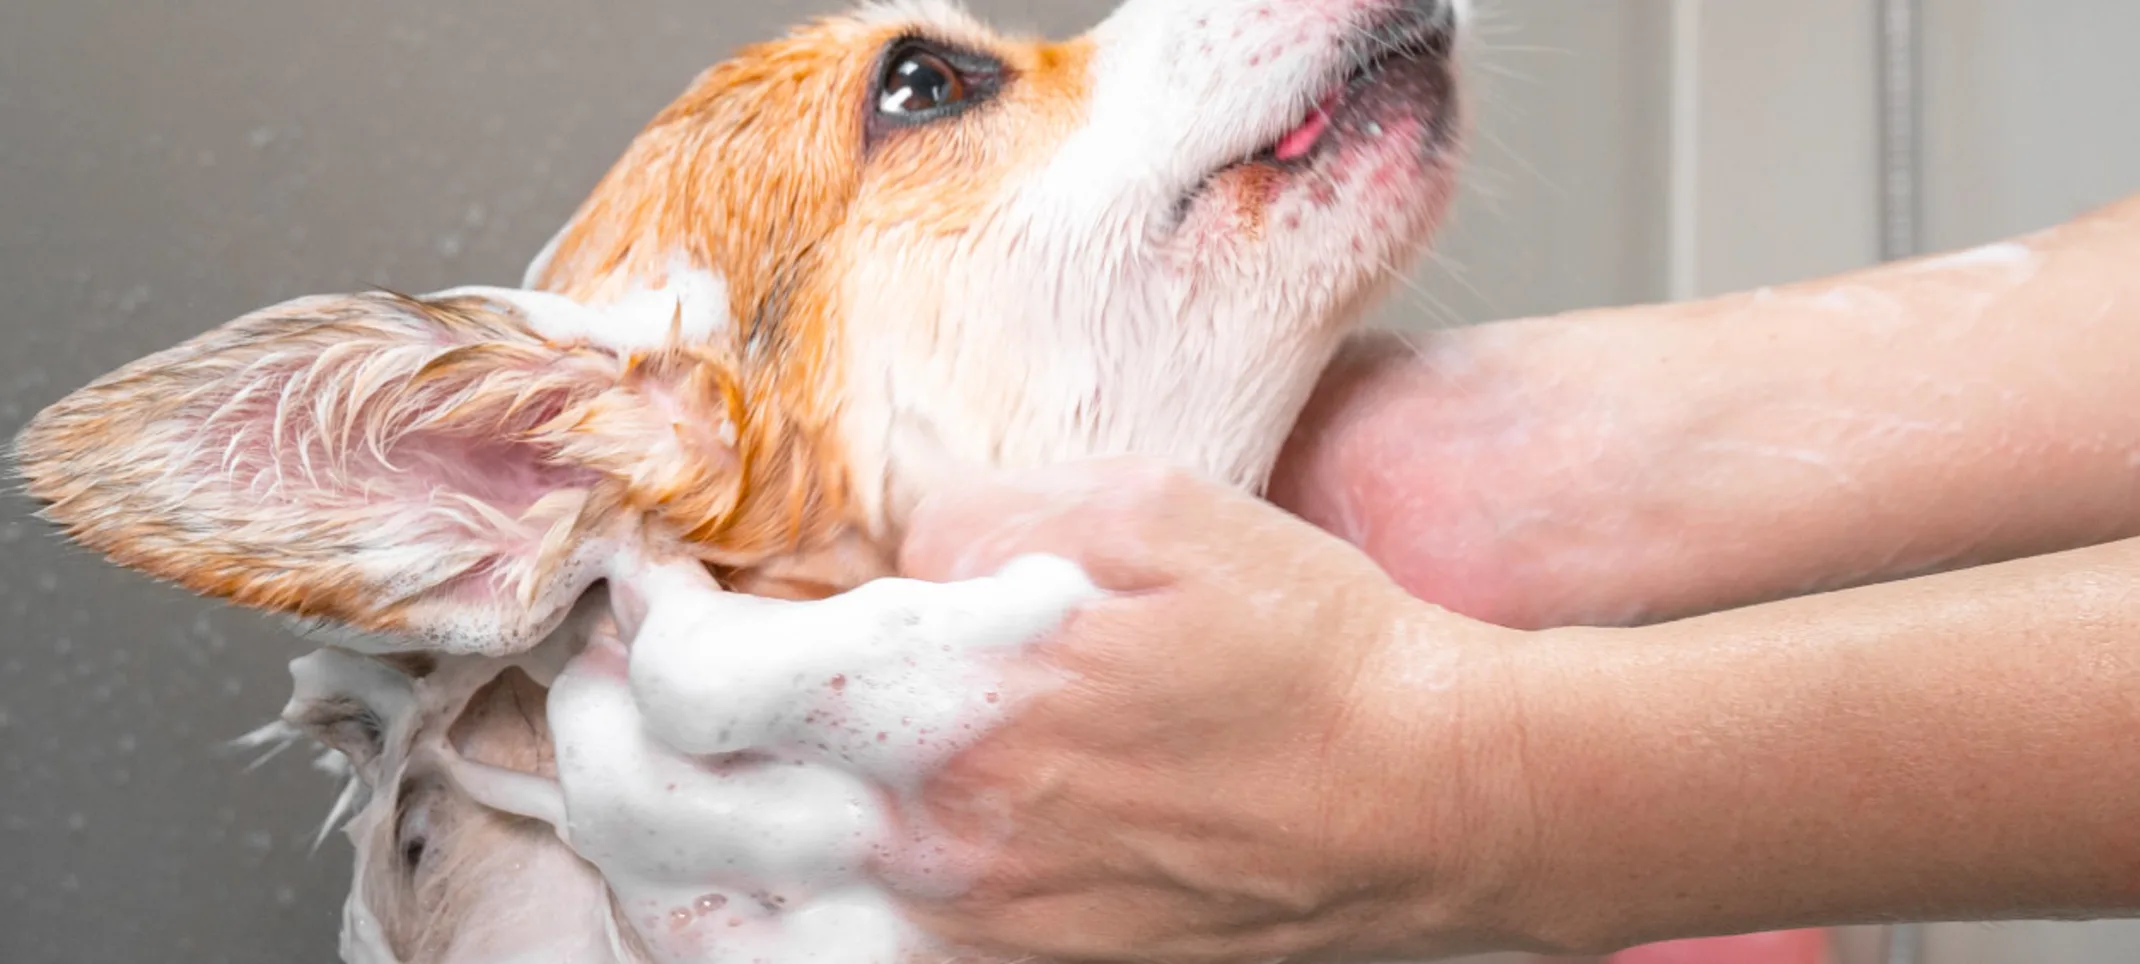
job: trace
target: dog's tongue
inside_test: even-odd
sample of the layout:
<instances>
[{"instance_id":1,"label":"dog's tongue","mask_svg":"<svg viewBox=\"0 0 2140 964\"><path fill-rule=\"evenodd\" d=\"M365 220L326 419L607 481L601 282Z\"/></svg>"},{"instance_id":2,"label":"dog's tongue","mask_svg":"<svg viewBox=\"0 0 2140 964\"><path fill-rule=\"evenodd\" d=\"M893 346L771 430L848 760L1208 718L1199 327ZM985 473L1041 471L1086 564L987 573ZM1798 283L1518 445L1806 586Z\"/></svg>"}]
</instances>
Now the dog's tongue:
<instances>
[{"instance_id":1,"label":"dog's tongue","mask_svg":"<svg viewBox=\"0 0 2140 964\"><path fill-rule=\"evenodd\" d=\"M1282 162L1295 160L1309 153L1331 126L1331 114L1342 95L1341 91L1333 91L1312 109L1302 123L1283 137L1274 148L1274 157Z\"/></svg>"}]
</instances>

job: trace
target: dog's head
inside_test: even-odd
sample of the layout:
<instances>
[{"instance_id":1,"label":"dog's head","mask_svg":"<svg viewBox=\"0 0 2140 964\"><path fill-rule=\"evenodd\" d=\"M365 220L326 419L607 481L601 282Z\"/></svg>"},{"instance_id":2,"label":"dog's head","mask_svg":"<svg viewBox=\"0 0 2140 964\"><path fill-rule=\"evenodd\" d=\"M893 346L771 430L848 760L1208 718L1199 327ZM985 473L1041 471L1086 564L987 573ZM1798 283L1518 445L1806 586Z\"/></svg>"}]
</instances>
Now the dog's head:
<instances>
[{"instance_id":1,"label":"dog's head","mask_svg":"<svg viewBox=\"0 0 2140 964\"><path fill-rule=\"evenodd\" d=\"M609 543L650 539L696 555L764 591L826 592L877 573L906 508L948 474L1126 452L1161 457L1249 487L1260 484L1317 373L1365 302L1404 265L1444 209L1455 159L1454 0L1132 0L1087 36L1060 43L1001 37L939 1L907 0L820 21L709 70L650 124L531 269L527 289L471 289L418 299L378 294L305 298L253 314L100 380L39 414L18 444L30 489L72 536L126 564L221 598L392 634L394 647L497 653L531 646L595 577Z\"/></svg>"},{"instance_id":2,"label":"dog's head","mask_svg":"<svg viewBox=\"0 0 2140 964\"><path fill-rule=\"evenodd\" d=\"M602 306L694 301L684 316L735 345L750 367L781 372L784 407L830 435L860 519L886 530L936 478L986 465L1036 465L1082 456L1129 453L1168 458L1242 485L1260 484L1309 384L1345 327L1410 258L1444 209L1453 177L1459 114L1455 90L1456 0L1130 0L1092 33L1060 44L1002 36L935 0L908 0L820 23L708 71L644 132L530 271L529 283Z\"/></svg>"}]
</instances>

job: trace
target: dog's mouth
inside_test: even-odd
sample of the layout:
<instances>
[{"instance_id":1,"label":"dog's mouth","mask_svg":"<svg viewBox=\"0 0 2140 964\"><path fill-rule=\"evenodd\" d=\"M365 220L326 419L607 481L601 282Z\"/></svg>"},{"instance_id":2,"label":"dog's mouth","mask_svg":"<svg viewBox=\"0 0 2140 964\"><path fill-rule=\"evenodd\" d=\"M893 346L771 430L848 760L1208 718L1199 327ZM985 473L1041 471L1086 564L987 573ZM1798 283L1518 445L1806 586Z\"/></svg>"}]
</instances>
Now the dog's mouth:
<instances>
[{"instance_id":1,"label":"dog's mouth","mask_svg":"<svg viewBox=\"0 0 2140 964\"><path fill-rule=\"evenodd\" d=\"M1409 118L1424 126L1423 150L1448 136L1454 109L1449 95L1453 82L1451 62L1457 26L1449 16L1402 13L1387 17L1361 31L1345 52L1344 69L1333 74L1301 117L1277 137L1216 168L1179 201L1182 212L1211 189L1214 182L1230 173L1252 168L1289 173L1310 169L1322 158L1347 145L1372 143L1388 136L1389 123Z\"/></svg>"},{"instance_id":2,"label":"dog's mouth","mask_svg":"<svg viewBox=\"0 0 2140 964\"><path fill-rule=\"evenodd\" d=\"M1326 147L1350 139L1379 137L1382 131L1376 117L1389 101L1403 100L1419 111L1437 111L1443 107L1440 97L1422 98L1410 95L1425 92L1420 80L1446 71L1453 39L1450 25L1442 21L1405 19L1364 34L1352 59L1355 65L1331 83L1296 125L1249 156L1245 162L1295 166L1309 162Z\"/></svg>"}]
</instances>

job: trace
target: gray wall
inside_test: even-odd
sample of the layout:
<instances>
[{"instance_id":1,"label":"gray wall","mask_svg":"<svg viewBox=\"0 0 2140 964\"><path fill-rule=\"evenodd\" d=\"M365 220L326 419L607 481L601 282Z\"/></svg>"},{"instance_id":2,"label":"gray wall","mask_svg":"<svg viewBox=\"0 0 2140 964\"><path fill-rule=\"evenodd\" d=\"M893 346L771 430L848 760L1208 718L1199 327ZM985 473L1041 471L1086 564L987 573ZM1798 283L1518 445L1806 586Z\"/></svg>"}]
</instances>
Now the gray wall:
<instances>
[{"instance_id":1,"label":"gray wall","mask_svg":"<svg viewBox=\"0 0 2140 964\"><path fill-rule=\"evenodd\" d=\"M1951 247L1983 243L2064 218L2140 189L2140 28L2140 4L2124 0L1926 0L1927 232L1933 245Z\"/></svg>"},{"instance_id":2,"label":"gray wall","mask_svg":"<svg viewBox=\"0 0 2140 964\"><path fill-rule=\"evenodd\" d=\"M0 278L8 351L0 357L0 436L71 386L245 311L297 294L378 284L416 290L511 280L642 122L709 61L827 4L733 0L634 0L630 2L223 0L151 5L130 0L0 0ZM0 962L162 961L274 962L330 960L347 859L339 840L311 855L306 844L333 791L292 756L251 773L217 744L271 717L288 691L282 664L296 651L268 622L154 586L61 545L10 495L0 500ZM1482 126L1470 181L1437 257L1387 311L1393 324L1448 324L1667 296L1671 45L1668 0L1486 0L1486 51L1474 72ZM1848 267L1873 257L1870 14L1866 0L1812 0L1797 4L1706 4L1693 59L1699 70L1695 289L1714 291ZM2140 187L2140 71L2128 47L2140 31L2140 6L2113 0L1927 0L1933 43L1929 233L1947 246L2041 225ZM2140 947L2112 930L1941 931L1943 962L2132 961ZM1098 17L1105 0L976 3L1000 21L1068 32Z\"/></svg>"}]
</instances>

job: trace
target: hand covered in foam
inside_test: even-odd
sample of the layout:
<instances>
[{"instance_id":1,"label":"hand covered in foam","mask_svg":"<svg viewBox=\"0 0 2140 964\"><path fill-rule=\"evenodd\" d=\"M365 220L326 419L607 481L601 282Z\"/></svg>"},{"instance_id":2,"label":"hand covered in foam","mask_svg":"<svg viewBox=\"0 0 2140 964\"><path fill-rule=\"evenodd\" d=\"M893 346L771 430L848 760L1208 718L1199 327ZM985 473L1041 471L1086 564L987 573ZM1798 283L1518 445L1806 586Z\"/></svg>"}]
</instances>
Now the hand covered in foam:
<instances>
[{"instance_id":1,"label":"hand covered in foam","mask_svg":"<svg viewBox=\"0 0 2140 964\"><path fill-rule=\"evenodd\" d=\"M896 964L926 945L866 876L871 859L893 847L883 797L900 794L996 723L1012 702L1004 660L1098 592L1077 567L1061 559L1027 558L992 576L945 585L890 579L820 602L784 602L725 593L696 563L650 565L627 557L612 568L611 591L631 642L605 622L554 682L547 706L558 766L558 787L463 762L456 776L463 788L492 805L552 822L573 849L600 870L615 896L623 943L653 962Z\"/></svg>"},{"instance_id":2,"label":"hand covered in foam","mask_svg":"<svg viewBox=\"0 0 2140 964\"><path fill-rule=\"evenodd\" d=\"M901 808L915 829L882 872L918 921L953 944L1020 959L1098 961L1402 960L1436 958L1486 945L1520 946L1509 934L1492 933L1501 873L1528 863L1523 782L1508 771L1508 654L1524 647L1517 634L1454 616L1413 600L1357 550L1247 494L1142 463L1108 462L1061 467L933 497L914 514L901 568L924 578L959 579L1031 552L1074 558L1108 594L1032 649L1031 657L1062 673L1063 684L1036 696L927 782L917 807ZM966 873L966 887L946 893L929 876L946 857Z\"/></svg>"}]
</instances>

